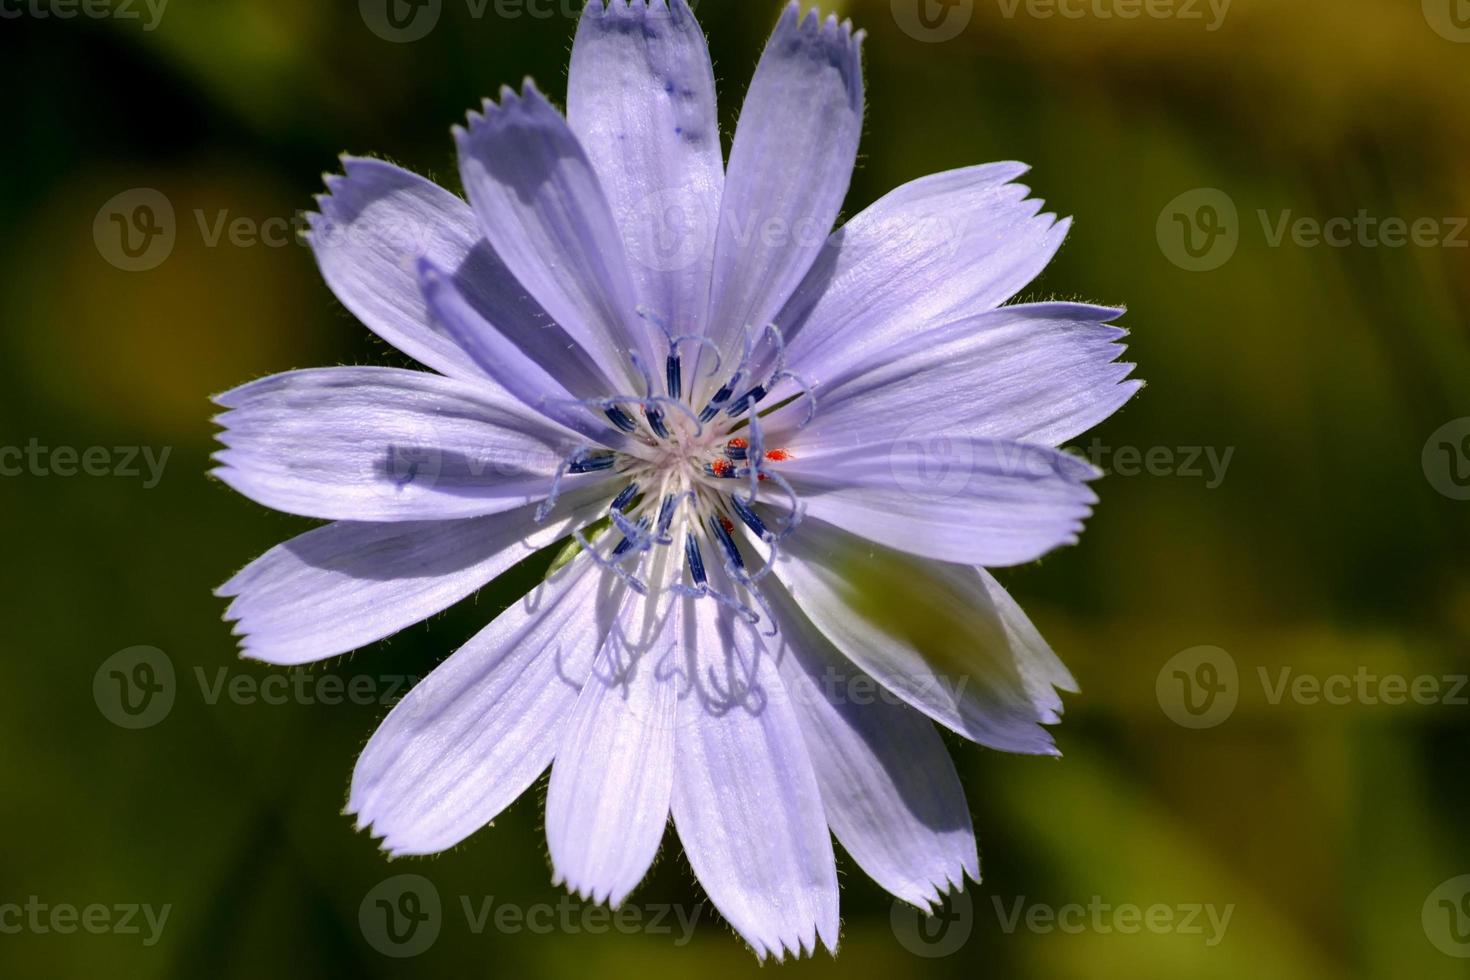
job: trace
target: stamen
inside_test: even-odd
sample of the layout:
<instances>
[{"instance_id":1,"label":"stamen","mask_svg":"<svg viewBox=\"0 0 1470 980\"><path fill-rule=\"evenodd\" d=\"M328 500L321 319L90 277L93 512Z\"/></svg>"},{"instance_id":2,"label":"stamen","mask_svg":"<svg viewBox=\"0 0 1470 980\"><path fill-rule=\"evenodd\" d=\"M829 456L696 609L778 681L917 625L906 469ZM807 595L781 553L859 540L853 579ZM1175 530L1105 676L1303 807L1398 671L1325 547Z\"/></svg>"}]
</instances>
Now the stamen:
<instances>
[{"instance_id":1,"label":"stamen","mask_svg":"<svg viewBox=\"0 0 1470 980\"><path fill-rule=\"evenodd\" d=\"M747 527L761 539L766 539L768 531L762 520L757 516L746 502L742 500L739 494L732 494L729 499L733 509Z\"/></svg>"},{"instance_id":2,"label":"stamen","mask_svg":"<svg viewBox=\"0 0 1470 980\"><path fill-rule=\"evenodd\" d=\"M547 498L538 507L534 517L536 523L543 523L555 506L559 496L562 483L569 469L590 447L584 444L571 451L571 452L561 460L553 476L552 483Z\"/></svg>"},{"instance_id":3,"label":"stamen","mask_svg":"<svg viewBox=\"0 0 1470 980\"><path fill-rule=\"evenodd\" d=\"M728 519L718 515L710 517L710 526L728 561L732 566L738 569L744 569L743 561L731 535L734 526Z\"/></svg>"},{"instance_id":4,"label":"stamen","mask_svg":"<svg viewBox=\"0 0 1470 980\"><path fill-rule=\"evenodd\" d=\"M636 526L630 526L624 529L625 536L615 547L611 555L616 558L622 556L637 545L639 551L646 551L652 545L646 535L649 525L647 517L640 519ZM615 524L619 515L615 515Z\"/></svg>"},{"instance_id":5,"label":"stamen","mask_svg":"<svg viewBox=\"0 0 1470 980\"><path fill-rule=\"evenodd\" d=\"M636 422L623 410L614 405L605 409L605 414L613 424L623 431L629 433L636 431Z\"/></svg>"},{"instance_id":6,"label":"stamen","mask_svg":"<svg viewBox=\"0 0 1470 980\"><path fill-rule=\"evenodd\" d=\"M634 482L625 487L612 501L611 508L615 510L626 512L629 506L638 492L638 484Z\"/></svg>"},{"instance_id":7,"label":"stamen","mask_svg":"<svg viewBox=\"0 0 1470 980\"><path fill-rule=\"evenodd\" d=\"M657 523L657 536L660 544L667 544L672 542L667 539L669 529L671 525L678 497L671 494L666 496L662 502Z\"/></svg>"},{"instance_id":8,"label":"stamen","mask_svg":"<svg viewBox=\"0 0 1470 980\"><path fill-rule=\"evenodd\" d=\"M676 353L671 352L666 359L666 370L667 392L670 397L677 398L682 398L682 367L680 359Z\"/></svg>"},{"instance_id":9,"label":"stamen","mask_svg":"<svg viewBox=\"0 0 1470 980\"><path fill-rule=\"evenodd\" d=\"M742 371L737 370L730 380L722 385L700 413L699 418L702 423L707 423L717 415L720 409L733 395L735 386L739 383Z\"/></svg>"},{"instance_id":10,"label":"stamen","mask_svg":"<svg viewBox=\"0 0 1470 980\"><path fill-rule=\"evenodd\" d=\"M697 586L704 587L707 583L707 577L700 548L698 543L692 532L686 534L686 542L685 546L686 558L690 573Z\"/></svg>"},{"instance_id":11,"label":"stamen","mask_svg":"<svg viewBox=\"0 0 1470 980\"><path fill-rule=\"evenodd\" d=\"M616 455L610 452L603 452L599 453L586 453L571 461L568 472L575 474L581 474L611 469L616 461Z\"/></svg>"},{"instance_id":12,"label":"stamen","mask_svg":"<svg viewBox=\"0 0 1470 980\"><path fill-rule=\"evenodd\" d=\"M767 392L764 386L758 384L726 409L727 414L733 418L737 417L753 404L759 403L765 396Z\"/></svg>"},{"instance_id":13,"label":"stamen","mask_svg":"<svg viewBox=\"0 0 1470 980\"><path fill-rule=\"evenodd\" d=\"M587 538L581 529L577 529L572 533L575 539L589 557L600 566L617 575L625 584L639 595L647 596L647 586L621 566L620 561L615 561L600 554Z\"/></svg>"},{"instance_id":14,"label":"stamen","mask_svg":"<svg viewBox=\"0 0 1470 980\"><path fill-rule=\"evenodd\" d=\"M649 423L650 427L659 438L669 438L669 431L665 423L663 414L661 410L653 406L645 407L645 416Z\"/></svg>"},{"instance_id":15,"label":"stamen","mask_svg":"<svg viewBox=\"0 0 1470 980\"><path fill-rule=\"evenodd\" d=\"M817 400L812 385L799 375L791 371L781 370L774 375L771 383L772 387L781 380L792 380L801 388L798 397L804 397L808 399L808 413L806 417L796 428L800 429L804 428L815 418L817 410Z\"/></svg>"}]
</instances>

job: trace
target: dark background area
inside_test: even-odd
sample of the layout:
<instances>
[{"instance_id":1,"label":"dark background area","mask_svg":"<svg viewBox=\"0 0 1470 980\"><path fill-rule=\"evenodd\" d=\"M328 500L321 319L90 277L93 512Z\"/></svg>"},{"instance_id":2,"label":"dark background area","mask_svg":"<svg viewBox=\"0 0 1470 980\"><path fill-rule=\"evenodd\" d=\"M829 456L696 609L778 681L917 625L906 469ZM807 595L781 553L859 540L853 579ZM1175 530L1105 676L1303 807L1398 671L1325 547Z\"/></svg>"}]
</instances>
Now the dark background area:
<instances>
[{"instance_id":1,"label":"dark background area","mask_svg":"<svg viewBox=\"0 0 1470 980\"><path fill-rule=\"evenodd\" d=\"M1054 762L953 745L972 803L986 879L926 934L844 858L842 951L785 970L864 976L1463 978L1470 944L1467 748L1470 576L1466 561L1470 417L1470 10L1464 0L1237 0L1224 11L1187 0L1126 20L1129 0L1070 0L1070 18L1037 0L923 1L944 41L922 26L914 0L827 4L866 28L867 129L847 214L918 175L991 160L1026 160L1034 192L1077 223L1056 261L1025 295L1125 304L1144 393L1078 446L1111 472L1082 545L1001 575L1078 677ZM459 187L449 127L482 97L529 74L560 101L577 4L447 1L425 37L398 43L374 33L370 4L172 0L157 19L141 1L64 19L49 0L0 1L0 90L6 93L0 212L0 446L105 447L114 475L128 446L170 453L159 475L0 476L5 684L1 684L0 903L170 907L157 938L121 930L0 933L0 975L17 977L742 975L756 962L706 903L671 835L652 875L629 900L646 922L667 906L700 918L686 942L678 923L600 933L552 882L540 825L544 783L463 846L432 860L388 862L341 812L354 758L407 679L422 676L539 576L525 566L434 621L350 657L290 673L239 660L213 589L252 557L310 524L261 509L208 479L213 394L272 371L340 363L407 364L342 310L285 224L309 207L340 152L380 155ZM438 939L413 958L384 957L358 918L365 896L404 872L428 877L443 902ZM778 2L703 0L727 141ZM106 661L136 646L156 647L173 674L171 708L142 728L117 725ZM173 246L153 268L128 272L108 220L146 187L172 208ZM1182 715L1176 668L1197 679L1201 658L1228 671L1214 716ZM470 908L551 906L553 928L475 927ZM1173 925L1123 932L1126 906L1171 908ZM1390 678L1436 680L1436 694L1394 705ZM1316 243L1301 219L1353 221L1344 238ZM1183 918L1193 905L1231 912L1224 934ZM295 684L274 705L252 695L279 673ZM1281 678L1349 692L1330 704ZM1384 218L1424 231L1397 246ZM1081 928L1047 928L1046 909ZM329 677L368 695L343 698Z\"/></svg>"}]
</instances>

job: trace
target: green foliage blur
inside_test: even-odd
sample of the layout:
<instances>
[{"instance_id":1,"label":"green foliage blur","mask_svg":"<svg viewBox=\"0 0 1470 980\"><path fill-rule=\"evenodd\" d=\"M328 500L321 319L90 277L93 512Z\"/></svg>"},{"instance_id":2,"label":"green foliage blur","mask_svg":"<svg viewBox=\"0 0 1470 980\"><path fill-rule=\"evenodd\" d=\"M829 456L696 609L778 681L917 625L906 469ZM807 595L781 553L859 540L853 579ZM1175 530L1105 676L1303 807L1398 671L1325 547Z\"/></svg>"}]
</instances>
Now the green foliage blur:
<instances>
[{"instance_id":1,"label":"green foliage blur","mask_svg":"<svg viewBox=\"0 0 1470 980\"><path fill-rule=\"evenodd\" d=\"M1470 868L1467 694L1388 705L1372 678L1452 678L1470 671L1466 503L1431 434L1470 413L1470 47L1464 0L1235 0L1151 0L854 0L834 5L866 30L866 137L846 213L923 174L989 160L1026 160L1029 186L1076 225L1055 263L1024 295L1124 304L1143 394L1076 447L1110 472L1082 544L1001 575L1081 682L1057 734L1063 760L1011 757L951 740L972 804L985 878L943 922L917 925L843 856L842 949L778 969L797 976L1073 978L1465 978L1470 905L1431 895ZM397 44L373 32L368 1L184 0L81 8L70 0L0 0L5 159L0 200L0 445L170 449L161 477L34 475L0 477L5 684L1 684L0 903L171 906L161 934L20 929L0 911L0 977L747 976L757 962L706 903L673 837L631 905L698 913L695 931L596 928L576 904L549 930L496 926L494 907L568 906L552 879L540 825L544 783L466 844L433 860L388 862L341 812L354 758L383 715L390 679L420 677L539 577L531 562L429 624L315 669L284 672L241 661L212 589L250 559L310 524L262 509L208 479L213 394L269 372L329 364L407 364L344 313L287 227L345 152L381 155L458 187L449 127L482 97L529 74L560 100L575 21L570 0L447 0L427 37ZM359 907L381 880L408 872L431 878L445 906L439 938L417 957L388 958L365 938ZM129 731L99 711L93 682L111 655L140 644L164 650L176 673L177 699L160 723ZM727 144L747 81L780 6L773 0L704 0ZM127 272L104 256L95 227L107 201L136 187L161 191L177 216L173 251L154 269ZM1170 718L1171 657L1200 646L1220 647L1238 670L1238 704L1223 723L1192 729ZM1125 906L1171 908L1174 926L1125 930ZM1299 220L1356 219L1343 244L1317 243ZM1354 678L1340 705L1279 683ZM276 705L244 696L280 672L301 692ZM1422 240L1392 245L1381 221L1432 219ZM329 697L331 676L370 678L373 698ZM1181 921L1191 905L1231 914L1223 934ZM1197 256L1221 234L1234 237L1234 254Z\"/></svg>"}]
</instances>

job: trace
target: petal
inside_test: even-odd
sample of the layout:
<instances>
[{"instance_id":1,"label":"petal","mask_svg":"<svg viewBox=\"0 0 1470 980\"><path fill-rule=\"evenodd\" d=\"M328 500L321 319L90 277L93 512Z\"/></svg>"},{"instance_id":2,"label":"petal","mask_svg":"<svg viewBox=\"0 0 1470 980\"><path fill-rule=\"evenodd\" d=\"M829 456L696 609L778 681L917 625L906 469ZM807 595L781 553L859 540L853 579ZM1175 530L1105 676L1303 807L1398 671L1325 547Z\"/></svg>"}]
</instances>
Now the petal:
<instances>
[{"instance_id":1,"label":"petal","mask_svg":"<svg viewBox=\"0 0 1470 980\"><path fill-rule=\"evenodd\" d=\"M595 486L565 496L543 525L535 523L536 504L485 517L443 521L405 521L386 523L338 522L311 530L267 551L217 590L216 594L233 598L225 617L235 623L245 657L280 665L304 664L345 653L384 638L450 607L523 559L548 546L595 516L609 496Z\"/></svg>"},{"instance_id":2,"label":"petal","mask_svg":"<svg viewBox=\"0 0 1470 980\"><path fill-rule=\"evenodd\" d=\"M978 853L967 803L956 769L932 722L879 687L836 650L779 586L768 591L780 618L784 652L780 660L781 674L795 704L821 790L826 817L837 839L864 871L892 894L927 911L943 893L963 886L965 874L979 882Z\"/></svg>"},{"instance_id":3,"label":"petal","mask_svg":"<svg viewBox=\"0 0 1470 980\"><path fill-rule=\"evenodd\" d=\"M318 198L320 213L308 216L309 228L307 235L324 278L343 305L381 338L428 367L452 377L484 380L484 374L452 340L431 328L418 285L413 262L422 255L447 268L459 268L481 237L473 212L464 201L430 181L384 161L343 156L345 175L325 177L329 193Z\"/></svg>"},{"instance_id":4,"label":"petal","mask_svg":"<svg viewBox=\"0 0 1470 980\"><path fill-rule=\"evenodd\" d=\"M462 180L485 237L528 292L614 379L632 382L628 358L629 349L651 358L650 327L635 315L636 302L621 237L597 175L565 120L528 79L520 96L508 88L502 90L500 106L486 99L482 115L470 113L468 129L455 127Z\"/></svg>"},{"instance_id":5,"label":"petal","mask_svg":"<svg viewBox=\"0 0 1470 980\"><path fill-rule=\"evenodd\" d=\"M617 446L625 441L622 434L593 416L587 406L575 402L605 396L610 388L586 353L554 323L508 336L483 317L463 287L463 283L424 259L419 262L420 285L432 320L459 344L485 373L526 406L602 445Z\"/></svg>"},{"instance_id":6,"label":"petal","mask_svg":"<svg viewBox=\"0 0 1470 980\"><path fill-rule=\"evenodd\" d=\"M977 572L1001 619L1023 680L1036 703L1048 709L1050 716L1042 719L1050 725L1060 721L1063 706L1054 689L1076 693L1079 689L1077 682L1021 608L989 571L977 567Z\"/></svg>"},{"instance_id":7,"label":"petal","mask_svg":"<svg viewBox=\"0 0 1470 980\"><path fill-rule=\"evenodd\" d=\"M574 706L623 589L589 560L576 561L503 614L440 665L394 707L367 745L354 771L348 811L393 854L430 854L452 847L489 822L522 793L552 761L558 733Z\"/></svg>"},{"instance_id":8,"label":"petal","mask_svg":"<svg viewBox=\"0 0 1470 980\"><path fill-rule=\"evenodd\" d=\"M674 823L693 870L716 908L761 958L814 952L817 938L835 952L838 926L838 889L833 851L816 778L797 717L770 652L750 625L713 600L692 601L688 676L694 681L677 706L676 763L672 804Z\"/></svg>"},{"instance_id":9,"label":"petal","mask_svg":"<svg viewBox=\"0 0 1470 980\"><path fill-rule=\"evenodd\" d=\"M1041 725L1056 721L1060 703L1049 685L1038 682L1048 668L1034 664L1035 651L1011 644L1006 624L977 570L966 566L930 561L880 547L809 519L787 540L774 572L809 619L840 652L908 704L969 739L1003 751L1057 755L1051 736Z\"/></svg>"},{"instance_id":10,"label":"petal","mask_svg":"<svg viewBox=\"0 0 1470 980\"><path fill-rule=\"evenodd\" d=\"M668 820L674 769L674 733L677 679L667 667L675 662L683 600L674 600L672 614L659 618L651 615L652 601L640 598L625 603L624 613L607 637L570 718L553 766L546 803L546 832L557 879L582 896L617 907L644 876L654 860Z\"/></svg>"},{"instance_id":11,"label":"petal","mask_svg":"<svg viewBox=\"0 0 1470 980\"><path fill-rule=\"evenodd\" d=\"M226 428L218 437L227 448L213 456L221 465L212 474L254 501L288 513L325 519L371 521L440 520L500 513L546 497L560 461L576 442L576 437L480 383L473 385L423 372L384 368L328 368L287 372L255 381L215 398L227 410L214 420Z\"/></svg>"},{"instance_id":12,"label":"petal","mask_svg":"<svg viewBox=\"0 0 1470 980\"><path fill-rule=\"evenodd\" d=\"M1117 361L1126 348L1119 341L1127 332L1107 323L1122 314L1119 310L1077 304L1049 303L1013 306L920 331L913 342L887 351L858 370L832 378L817 394L819 409L815 421L798 436L801 443L829 446L877 443L939 434L1009 440L1056 446L1096 425L1118 410L1143 384L1128 379L1134 365ZM795 404L782 417L798 423L806 413L805 405ZM783 420L772 418L767 427L778 431Z\"/></svg>"},{"instance_id":13,"label":"petal","mask_svg":"<svg viewBox=\"0 0 1470 980\"><path fill-rule=\"evenodd\" d=\"M1010 182L1028 169L1022 163L995 163L926 176L893 191L856 216L831 236L803 282L777 319L787 342L787 367L817 384L826 383L847 369L871 360L920 349L928 326L988 311L1012 297L1045 268L1064 238L1071 221L1056 222L1052 214L1038 214L1041 202L1027 198L1027 188Z\"/></svg>"},{"instance_id":14,"label":"petal","mask_svg":"<svg viewBox=\"0 0 1470 980\"><path fill-rule=\"evenodd\" d=\"M568 121L598 175L623 237L638 298L680 334L700 332L707 305L717 219L724 178L713 71L704 36L685 0L635 0L630 4L615 0L611 4L589 3L584 11L572 51L567 104Z\"/></svg>"},{"instance_id":15,"label":"petal","mask_svg":"<svg viewBox=\"0 0 1470 980\"><path fill-rule=\"evenodd\" d=\"M787 5L760 61L742 109L731 152L718 229L707 335L727 352L739 350L745 330L758 331L773 320L802 279L833 228L850 181L861 132L864 100L860 50L863 35L831 16L824 23L814 9L801 19L797 2Z\"/></svg>"},{"instance_id":16,"label":"petal","mask_svg":"<svg viewBox=\"0 0 1470 980\"><path fill-rule=\"evenodd\" d=\"M942 430L888 442L850 443L801 439L790 444L790 458L778 464L780 474L790 482L809 515L887 546L942 561L1001 566L1027 563L1062 545L1075 543L1097 497L1085 482L1098 474L1083 460L1050 448L1001 440L972 439Z\"/></svg>"}]
</instances>

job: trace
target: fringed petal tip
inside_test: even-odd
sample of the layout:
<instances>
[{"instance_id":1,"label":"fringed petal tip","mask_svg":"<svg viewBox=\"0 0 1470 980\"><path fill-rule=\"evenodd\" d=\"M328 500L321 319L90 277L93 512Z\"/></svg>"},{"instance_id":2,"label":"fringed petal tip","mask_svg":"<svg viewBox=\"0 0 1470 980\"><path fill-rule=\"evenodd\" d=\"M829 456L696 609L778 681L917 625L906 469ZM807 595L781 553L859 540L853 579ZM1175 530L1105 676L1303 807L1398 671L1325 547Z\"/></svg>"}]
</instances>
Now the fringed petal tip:
<instances>
[{"instance_id":1,"label":"fringed petal tip","mask_svg":"<svg viewBox=\"0 0 1470 980\"><path fill-rule=\"evenodd\" d=\"M483 126L495 124L505 119L513 119L527 109L536 110L547 108L555 109L530 76L524 76L520 92L508 84L502 85L496 97L482 97L479 110L467 110L465 125L453 125L450 130L457 142L473 137Z\"/></svg>"},{"instance_id":2,"label":"fringed petal tip","mask_svg":"<svg viewBox=\"0 0 1470 980\"><path fill-rule=\"evenodd\" d=\"M800 0L791 0L783 12L770 41L772 49L781 46L790 48L807 47L815 55L838 69L844 78L855 109L861 109L863 94L861 71L861 45L867 34L862 30L855 30L850 19L839 20L836 14L829 14L824 18L819 8L814 6L802 17Z\"/></svg>"},{"instance_id":3,"label":"fringed petal tip","mask_svg":"<svg viewBox=\"0 0 1470 980\"><path fill-rule=\"evenodd\" d=\"M967 878L977 884L981 882L978 860L978 852L973 851L965 859L963 864L949 866L941 877L914 881L911 887L895 897L914 907L926 917L932 916L943 908L946 898L963 893Z\"/></svg>"},{"instance_id":4,"label":"fringed petal tip","mask_svg":"<svg viewBox=\"0 0 1470 980\"><path fill-rule=\"evenodd\" d=\"M572 880L559 872L555 872L552 879L553 886L565 888L568 894L574 896L582 901L598 905L606 905L613 910L617 910L631 893L631 889L617 889L604 885L592 885Z\"/></svg>"}]
</instances>

